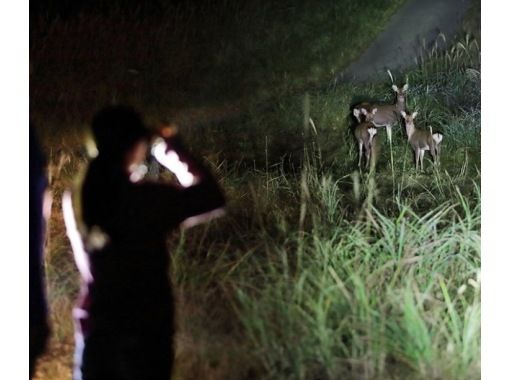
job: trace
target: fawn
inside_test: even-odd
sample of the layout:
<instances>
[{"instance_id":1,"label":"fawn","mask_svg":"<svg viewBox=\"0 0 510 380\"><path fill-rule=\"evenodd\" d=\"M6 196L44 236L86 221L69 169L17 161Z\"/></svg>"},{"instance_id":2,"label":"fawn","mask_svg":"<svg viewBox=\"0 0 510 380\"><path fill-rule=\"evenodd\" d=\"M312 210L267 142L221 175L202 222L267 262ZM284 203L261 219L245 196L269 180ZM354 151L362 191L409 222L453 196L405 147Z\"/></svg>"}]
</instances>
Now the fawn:
<instances>
[{"instance_id":1,"label":"fawn","mask_svg":"<svg viewBox=\"0 0 510 380\"><path fill-rule=\"evenodd\" d=\"M432 127L429 126L429 130L425 130L417 129L414 124L414 120L418 114L416 111L412 114L408 114L404 111L400 112L405 121L406 131L408 138L408 140L415 153L415 161L416 169L417 171L419 162L423 172L423 159L425 151L429 150L433 158L435 166L439 164L440 144L443 139L443 135L440 133L432 133Z\"/></svg>"},{"instance_id":2,"label":"fawn","mask_svg":"<svg viewBox=\"0 0 510 380\"><path fill-rule=\"evenodd\" d=\"M372 145L373 139L377 131L373 124L372 125L374 116L378 111L378 108L373 108L369 113L366 109L362 108L361 111L365 118L364 122L357 125L354 130L354 134L359 146L359 156L358 167L361 167L361 162L363 154L363 148L365 152L366 162L367 169L372 155Z\"/></svg>"},{"instance_id":3,"label":"fawn","mask_svg":"<svg viewBox=\"0 0 510 380\"><path fill-rule=\"evenodd\" d=\"M372 110L372 105L366 102L364 102L360 104L357 107L353 108L353 114L359 124L360 123L362 122L362 114L363 116L362 109L364 109L370 111ZM364 122L364 117L363 120Z\"/></svg>"},{"instance_id":4,"label":"fawn","mask_svg":"<svg viewBox=\"0 0 510 380\"><path fill-rule=\"evenodd\" d=\"M372 122L376 128L386 127L388 140L391 140L391 127L400 122L400 113L405 110L405 99L408 88L407 82L402 88L398 88L396 85L392 85L392 89L396 94L396 102L393 104L383 104L385 105L371 104L366 102L362 103L353 109L353 115L360 123L361 119L361 115L360 110L363 108L369 111L374 108L378 109L377 113L374 117Z\"/></svg>"}]
</instances>

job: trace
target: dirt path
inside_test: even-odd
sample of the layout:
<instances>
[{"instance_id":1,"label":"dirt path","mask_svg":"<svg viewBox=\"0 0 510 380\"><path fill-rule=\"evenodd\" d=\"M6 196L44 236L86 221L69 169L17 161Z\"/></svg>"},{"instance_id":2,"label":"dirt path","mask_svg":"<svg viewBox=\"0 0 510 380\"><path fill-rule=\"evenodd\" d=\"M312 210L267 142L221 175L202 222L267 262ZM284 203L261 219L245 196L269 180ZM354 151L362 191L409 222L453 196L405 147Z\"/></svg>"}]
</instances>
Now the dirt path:
<instances>
[{"instance_id":1,"label":"dirt path","mask_svg":"<svg viewBox=\"0 0 510 380\"><path fill-rule=\"evenodd\" d=\"M471 4L471 0L409 0L392 16L385 29L362 55L346 69L336 77L335 81L365 81L378 74L385 73L387 69L398 71L415 63L415 58L419 57L423 46L431 47L441 32L445 35L447 44L457 32L461 29L463 17Z\"/></svg>"}]
</instances>

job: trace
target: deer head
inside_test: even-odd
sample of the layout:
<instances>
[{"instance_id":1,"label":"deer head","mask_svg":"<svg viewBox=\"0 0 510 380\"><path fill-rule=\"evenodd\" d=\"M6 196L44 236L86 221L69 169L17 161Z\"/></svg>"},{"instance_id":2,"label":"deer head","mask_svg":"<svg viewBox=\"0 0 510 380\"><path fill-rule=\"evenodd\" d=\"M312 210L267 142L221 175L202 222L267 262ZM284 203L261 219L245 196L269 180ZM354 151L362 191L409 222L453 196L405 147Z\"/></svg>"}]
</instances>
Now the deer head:
<instances>
[{"instance_id":1,"label":"deer head","mask_svg":"<svg viewBox=\"0 0 510 380\"><path fill-rule=\"evenodd\" d=\"M405 111L401 111L401 114L404 119L405 123L408 124L414 124L414 120L418 114L418 112L416 111L411 114L407 114Z\"/></svg>"},{"instance_id":2,"label":"deer head","mask_svg":"<svg viewBox=\"0 0 510 380\"><path fill-rule=\"evenodd\" d=\"M394 84L393 83L392 88L396 94L397 98L397 104L402 105L406 104L405 103L405 96L408 89L408 85L407 83L401 88L397 88L399 87Z\"/></svg>"},{"instance_id":3,"label":"deer head","mask_svg":"<svg viewBox=\"0 0 510 380\"><path fill-rule=\"evenodd\" d=\"M378 109L377 108L373 108L370 112L368 111L364 108L362 108L361 111L365 116L365 120L366 122L370 122L373 120L374 116L376 113Z\"/></svg>"}]
</instances>

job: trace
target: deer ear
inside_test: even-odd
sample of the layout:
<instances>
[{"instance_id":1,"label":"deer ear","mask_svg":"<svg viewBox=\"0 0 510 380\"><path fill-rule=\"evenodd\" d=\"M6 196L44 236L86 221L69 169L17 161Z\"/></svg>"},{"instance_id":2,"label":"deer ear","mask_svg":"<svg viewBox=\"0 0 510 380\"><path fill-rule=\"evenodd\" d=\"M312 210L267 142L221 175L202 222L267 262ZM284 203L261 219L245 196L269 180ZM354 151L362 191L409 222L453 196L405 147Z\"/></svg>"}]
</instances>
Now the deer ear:
<instances>
[{"instance_id":1,"label":"deer ear","mask_svg":"<svg viewBox=\"0 0 510 380\"><path fill-rule=\"evenodd\" d=\"M415 117L416 119L416 117L418 113L416 110L412 115L413 120Z\"/></svg>"},{"instance_id":2,"label":"deer ear","mask_svg":"<svg viewBox=\"0 0 510 380\"><path fill-rule=\"evenodd\" d=\"M362 108L361 110L364 115L367 115L368 112L367 111L365 108Z\"/></svg>"},{"instance_id":3,"label":"deer ear","mask_svg":"<svg viewBox=\"0 0 510 380\"><path fill-rule=\"evenodd\" d=\"M392 89L396 92L398 92L398 88L394 83L392 86Z\"/></svg>"},{"instance_id":4,"label":"deer ear","mask_svg":"<svg viewBox=\"0 0 510 380\"><path fill-rule=\"evenodd\" d=\"M353 114L356 118L357 117L360 115L360 110L356 108L354 108L353 110Z\"/></svg>"},{"instance_id":5,"label":"deer ear","mask_svg":"<svg viewBox=\"0 0 510 380\"><path fill-rule=\"evenodd\" d=\"M407 116L405 111L401 111L401 113L402 117L406 118L406 116Z\"/></svg>"},{"instance_id":6,"label":"deer ear","mask_svg":"<svg viewBox=\"0 0 510 380\"><path fill-rule=\"evenodd\" d=\"M376 113L378 109L376 108L375 107L372 111L372 114L375 114Z\"/></svg>"},{"instance_id":7,"label":"deer ear","mask_svg":"<svg viewBox=\"0 0 510 380\"><path fill-rule=\"evenodd\" d=\"M408 90L408 84L407 83L403 86L402 91L404 91L404 92Z\"/></svg>"}]
</instances>

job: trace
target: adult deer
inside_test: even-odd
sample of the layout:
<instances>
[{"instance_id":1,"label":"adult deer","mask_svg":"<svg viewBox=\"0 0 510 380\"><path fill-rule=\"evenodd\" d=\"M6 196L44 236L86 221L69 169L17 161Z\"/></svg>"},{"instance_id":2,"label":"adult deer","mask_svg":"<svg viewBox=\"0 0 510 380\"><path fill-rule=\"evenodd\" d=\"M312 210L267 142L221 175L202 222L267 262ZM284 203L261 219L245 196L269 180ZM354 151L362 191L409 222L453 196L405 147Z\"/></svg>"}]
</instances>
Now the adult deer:
<instances>
[{"instance_id":1,"label":"adult deer","mask_svg":"<svg viewBox=\"0 0 510 380\"><path fill-rule=\"evenodd\" d=\"M405 110L406 93L408 89L408 85L407 83L402 87L400 88L395 85L392 85L392 89L396 94L396 102L393 104L371 104L367 102L364 102L354 108L352 113L359 123L361 120L361 109L365 108L368 112L376 107L378 111L374 116L372 123L378 128L382 127L386 127L388 140L391 141L391 127L400 122L400 113Z\"/></svg>"}]
</instances>

